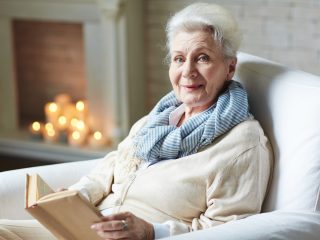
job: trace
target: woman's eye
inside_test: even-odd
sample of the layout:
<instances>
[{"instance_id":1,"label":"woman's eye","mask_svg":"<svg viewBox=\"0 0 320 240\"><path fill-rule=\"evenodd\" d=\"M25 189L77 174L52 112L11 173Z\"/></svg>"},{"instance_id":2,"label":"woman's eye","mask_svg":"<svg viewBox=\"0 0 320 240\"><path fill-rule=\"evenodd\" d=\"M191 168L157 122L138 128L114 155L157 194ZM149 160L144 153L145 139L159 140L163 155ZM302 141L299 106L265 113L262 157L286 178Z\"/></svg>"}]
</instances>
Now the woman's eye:
<instances>
[{"instance_id":1,"label":"woman's eye","mask_svg":"<svg viewBox=\"0 0 320 240\"><path fill-rule=\"evenodd\" d=\"M184 61L182 57L176 57L172 60L177 63L182 63Z\"/></svg>"},{"instance_id":2,"label":"woman's eye","mask_svg":"<svg viewBox=\"0 0 320 240\"><path fill-rule=\"evenodd\" d=\"M201 62L208 62L209 61L209 57L206 55L202 55L198 57L198 61Z\"/></svg>"}]
</instances>

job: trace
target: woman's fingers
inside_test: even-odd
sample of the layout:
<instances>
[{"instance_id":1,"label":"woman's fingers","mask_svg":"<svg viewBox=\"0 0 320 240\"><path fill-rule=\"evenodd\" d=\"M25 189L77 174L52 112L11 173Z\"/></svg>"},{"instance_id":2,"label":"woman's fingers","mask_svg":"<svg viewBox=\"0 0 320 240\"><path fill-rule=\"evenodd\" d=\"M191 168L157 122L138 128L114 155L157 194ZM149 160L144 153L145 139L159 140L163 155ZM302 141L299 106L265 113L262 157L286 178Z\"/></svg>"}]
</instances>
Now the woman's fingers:
<instances>
[{"instance_id":1,"label":"woman's fingers","mask_svg":"<svg viewBox=\"0 0 320 240\"><path fill-rule=\"evenodd\" d=\"M68 189L61 187L56 190L57 192L64 191L68 190Z\"/></svg>"},{"instance_id":2,"label":"woman's fingers","mask_svg":"<svg viewBox=\"0 0 320 240\"><path fill-rule=\"evenodd\" d=\"M99 231L120 231L124 230L126 224L124 220L113 220L109 221L105 221L98 223L93 224L91 227L91 228L96 230Z\"/></svg>"},{"instance_id":3,"label":"woman's fingers","mask_svg":"<svg viewBox=\"0 0 320 240\"><path fill-rule=\"evenodd\" d=\"M129 235L127 234L129 233L125 233L121 231L97 231L97 233L101 238L106 239L130 239Z\"/></svg>"},{"instance_id":4,"label":"woman's fingers","mask_svg":"<svg viewBox=\"0 0 320 240\"><path fill-rule=\"evenodd\" d=\"M131 217L134 216L132 213L128 212L123 212L115 214L114 214L107 216L103 216L102 219L103 221L118 220L123 220Z\"/></svg>"},{"instance_id":5,"label":"woman's fingers","mask_svg":"<svg viewBox=\"0 0 320 240\"><path fill-rule=\"evenodd\" d=\"M98 232L97 233L97 234L104 239L118 239L129 238L130 234L127 230L124 229L125 224L124 221L120 220L111 220L113 221L102 222L94 224L91 228Z\"/></svg>"},{"instance_id":6,"label":"woman's fingers","mask_svg":"<svg viewBox=\"0 0 320 240\"><path fill-rule=\"evenodd\" d=\"M91 226L92 229L96 231L98 235L104 239L118 239L149 240L153 239L154 232L153 225L137 217L129 212L123 212L125 213L120 213L107 216L101 218L101 222L96 223Z\"/></svg>"}]
</instances>

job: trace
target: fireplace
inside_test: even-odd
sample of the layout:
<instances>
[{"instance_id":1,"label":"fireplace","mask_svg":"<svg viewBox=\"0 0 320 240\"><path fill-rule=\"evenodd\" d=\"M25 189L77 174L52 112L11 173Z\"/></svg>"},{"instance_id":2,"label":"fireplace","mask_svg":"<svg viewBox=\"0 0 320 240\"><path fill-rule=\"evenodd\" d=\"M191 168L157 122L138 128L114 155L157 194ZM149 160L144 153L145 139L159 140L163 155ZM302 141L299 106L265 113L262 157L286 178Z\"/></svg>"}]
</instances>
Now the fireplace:
<instances>
[{"instance_id":1,"label":"fireplace","mask_svg":"<svg viewBox=\"0 0 320 240\"><path fill-rule=\"evenodd\" d=\"M85 99L89 102L91 119L91 124L111 138L115 145L128 133L129 126L146 113L145 100L143 33L143 0L83 0L79 1L69 0L62 1L58 0L28 0L24 1L14 0L2 0L0 4L0 71L0 151L10 154L16 151L17 140L25 147L25 137L21 137L27 124L31 121L44 118L43 109L45 103L52 100L58 93L67 93L75 100ZM54 49L44 49L45 44L49 41L57 41L49 45ZM67 35L65 40L58 38L63 35ZM66 50L66 55L58 54ZM78 155L73 159L78 160ZM11 146L8 141L12 142Z\"/></svg>"},{"instance_id":2,"label":"fireplace","mask_svg":"<svg viewBox=\"0 0 320 240\"><path fill-rule=\"evenodd\" d=\"M87 82L85 70L84 45L83 36L83 28L81 23L68 23L49 21L23 20L13 20L12 25L15 69L15 73L17 96L17 111L18 127L24 128L34 121L45 121L44 107L46 103L51 102L57 95L62 93L66 94L76 101L86 99L86 84Z\"/></svg>"}]
</instances>

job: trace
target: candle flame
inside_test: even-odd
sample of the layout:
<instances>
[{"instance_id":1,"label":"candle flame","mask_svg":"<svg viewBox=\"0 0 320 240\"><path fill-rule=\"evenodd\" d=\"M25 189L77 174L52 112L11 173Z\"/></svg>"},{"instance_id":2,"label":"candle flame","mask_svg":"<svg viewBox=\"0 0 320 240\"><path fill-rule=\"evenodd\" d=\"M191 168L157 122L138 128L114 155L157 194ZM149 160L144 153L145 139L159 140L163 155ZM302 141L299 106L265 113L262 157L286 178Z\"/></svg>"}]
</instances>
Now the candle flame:
<instances>
[{"instance_id":1,"label":"candle flame","mask_svg":"<svg viewBox=\"0 0 320 240\"><path fill-rule=\"evenodd\" d=\"M79 120L78 122L77 120L76 126L78 130L83 130L85 128L85 124L84 121Z\"/></svg>"},{"instance_id":2,"label":"candle flame","mask_svg":"<svg viewBox=\"0 0 320 240\"><path fill-rule=\"evenodd\" d=\"M94 135L93 135L96 140L101 140L102 138L102 133L98 131L94 132Z\"/></svg>"},{"instance_id":3,"label":"candle flame","mask_svg":"<svg viewBox=\"0 0 320 240\"><path fill-rule=\"evenodd\" d=\"M85 105L83 101L78 101L76 104L76 109L81 112L84 111Z\"/></svg>"},{"instance_id":4,"label":"candle flame","mask_svg":"<svg viewBox=\"0 0 320 240\"><path fill-rule=\"evenodd\" d=\"M52 112L57 112L58 108L57 104L55 103L50 103L49 106L49 111Z\"/></svg>"},{"instance_id":5,"label":"candle flame","mask_svg":"<svg viewBox=\"0 0 320 240\"><path fill-rule=\"evenodd\" d=\"M48 136L53 137L55 136L55 130L54 129L51 129L47 130L47 132Z\"/></svg>"},{"instance_id":6,"label":"candle flame","mask_svg":"<svg viewBox=\"0 0 320 240\"><path fill-rule=\"evenodd\" d=\"M62 125L66 125L67 123L67 118L64 116L60 116L58 119L59 124Z\"/></svg>"},{"instance_id":7,"label":"candle flame","mask_svg":"<svg viewBox=\"0 0 320 240\"><path fill-rule=\"evenodd\" d=\"M50 130L54 130L53 124L51 123L47 123L45 124L45 128L48 132Z\"/></svg>"},{"instance_id":8,"label":"candle flame","mask_svg":"<svg viewBox=\"0 0 320 240\"><path fill-rule=\"evenodd\" d=\"M72 122L70 122L72 127L77 127L78 119L77 118L73 118L71 121Z\"/></svg>"},{"instance_id":9,"label":"candle flame","mask_svg":"<svg viewBox=\"0 0 320 240\"><path fill-rule=\"evenodd\" d=\"M72 134L72 138L76 140L79 140L80 138L80 132L76 131L75 130Z\"/></svg>"},{"instance_id":10,"label":"candle flame","mask_svg":"<svg viewBox=\"0 0 320 240\"><path fill-rule=\"evenodd\" d=\"M32 129L37 132L40 131L41 126L39 122L35 121L37 122L33 122L32 125Z\"/></svg>"}]
</instances>

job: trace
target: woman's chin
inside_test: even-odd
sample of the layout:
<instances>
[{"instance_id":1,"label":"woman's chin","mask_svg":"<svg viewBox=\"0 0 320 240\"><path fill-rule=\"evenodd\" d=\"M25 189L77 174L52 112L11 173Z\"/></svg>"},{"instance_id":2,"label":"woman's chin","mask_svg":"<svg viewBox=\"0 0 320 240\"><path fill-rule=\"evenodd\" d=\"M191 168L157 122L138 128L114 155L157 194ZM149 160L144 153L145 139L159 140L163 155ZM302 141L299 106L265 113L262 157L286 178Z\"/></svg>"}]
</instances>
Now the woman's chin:
<instances>
[{"instance_id":1,"label":"woman's chin","mask_svg":"<svg viewBox=\"0 0 320 240\"><path fill-rule=\"evenodd\" d=\"M198 98L184 98L186 99L182 99L182 102L188 107L198 107L204 105L202 101Z\"/></svg>"},{"instance_id":2,"label":"woman's chin","mask_svg":"<svg viewBox=\"0 0 320 240\"><path fill-rule=\"evenodd\" d=\"M187 96L180 98L180 101L186 105L187 107L192 108L199 108L203 110L204 110L212 105L214 101L209 99L204 98L200 96L190 96L186 97Z\"/></svg>"}]
</instances>

